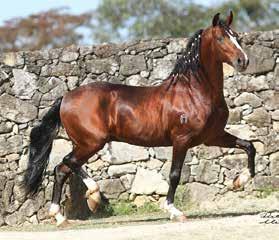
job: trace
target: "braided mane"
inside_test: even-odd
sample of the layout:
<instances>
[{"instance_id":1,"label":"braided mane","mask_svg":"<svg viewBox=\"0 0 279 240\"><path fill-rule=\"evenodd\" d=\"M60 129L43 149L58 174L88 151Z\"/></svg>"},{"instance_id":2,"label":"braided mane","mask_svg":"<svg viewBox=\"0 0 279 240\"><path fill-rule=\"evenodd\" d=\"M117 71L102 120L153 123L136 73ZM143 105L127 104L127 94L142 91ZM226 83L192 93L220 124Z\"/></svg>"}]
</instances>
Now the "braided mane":
<instances>
[{"instance_id":1,"label":"braided mane","mask_svg":"<svg viewBox=\"0 0 279 240\"><path fill-rule=\"evenodd\" d=\"M180 74L191 73L189 72L196 73L200 66L200 53L201 39L201 35L204 29L200 29L190 38L185 49L184 50L181 56L177 61L174 67L174 68L167 79L172 78L171 81L170 85L175 84L176 80L176 75Z\"/></svg>"}]
</instances>

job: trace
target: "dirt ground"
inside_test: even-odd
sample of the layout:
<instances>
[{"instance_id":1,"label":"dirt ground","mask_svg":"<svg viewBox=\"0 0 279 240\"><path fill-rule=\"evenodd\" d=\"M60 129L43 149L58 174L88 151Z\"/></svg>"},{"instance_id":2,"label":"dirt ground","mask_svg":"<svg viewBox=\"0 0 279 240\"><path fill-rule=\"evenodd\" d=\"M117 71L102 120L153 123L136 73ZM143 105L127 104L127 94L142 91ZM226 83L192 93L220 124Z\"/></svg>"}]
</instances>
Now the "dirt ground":
<instances>
[{"instance_id":1,"label":"dirt ground","mask_svg":"<svg viewBox=\"0 0 279 240\"><path fill-rule=\"evenodd\" d=\"M107 240L111 239L116 240L145 240L149 239L156 240L184 240L188 239L195 240L225 240L240 240L244 239L255 240L263 240L267 239L271 240L275 240L279 239L279 225L277 220L272 224L266 224L260 223L267 219L260 218L260 215L244 215L242 216L217 218L199 219L190 219L186 222L182 223L175 223L164 220L158 221L144 222L125 225L113 225L98 227L89 224L79 229L75 229L75 227L70 227L70 229L64 229L56 231L45 231L29 232L25 231L21 232L11 231L6 231L0 232L0 240L27 240L32 239L47 240L54 239L73 240L98 239Z\"/></svg>"}]
</instances>

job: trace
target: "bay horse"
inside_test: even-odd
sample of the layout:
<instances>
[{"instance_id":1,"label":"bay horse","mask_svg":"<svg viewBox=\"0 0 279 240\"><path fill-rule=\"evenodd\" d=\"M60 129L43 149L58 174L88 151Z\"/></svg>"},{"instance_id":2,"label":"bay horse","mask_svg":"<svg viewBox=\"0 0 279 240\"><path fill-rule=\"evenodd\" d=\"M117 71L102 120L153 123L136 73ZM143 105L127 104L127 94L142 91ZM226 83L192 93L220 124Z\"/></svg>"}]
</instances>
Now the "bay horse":
<instances>
[{"instance_id":1,"label":"bay horse","mask_svg":"<svg viewBox=\"0 0 279 240\"><path fill-rule=\"evenodd\" d=\"M84 85L66 93L62 98L58 98L50 109L42 119L41 123L33 128L30 135L29 160L25 178L25 185L28 193L33 193L37 191L42 181L52 147L52 143L57 134L60 124L64 127L73 144L73 149L54 170L55 180L51 205L49 211L50 216L56 217L58 226L67 220L61 213L59 206L63 184L70 174L74 173L81 177L87 188L88 204L91 210L95 211L100 202L100 194L98 185L81 166L108 142L117 141L148 147L163 146L173 146L172 164L169 176L170 183L164 208L170 215L171 219L176 218L181 221L186 218L182 212L174 206L174 195L180 179L181 171L186 153L189 148L202 144L230 148L240 148L246 151L248 155L248 168L234 180L234 184L238 187L255 175L255 148L250 141L244 140L230 134L224 130L229 113L223 92L223 70L222 63L228 63L240 72L247 68L249 61L247 56L238 42L236 32L231 29L233 15L231 11L224 22L217 13L213 18L212 25L205 29L197 31L189 41L183 54L177 61L171 74L159 86L145 87L138 87L100 82Z\"/></svg>"}]
</instances>

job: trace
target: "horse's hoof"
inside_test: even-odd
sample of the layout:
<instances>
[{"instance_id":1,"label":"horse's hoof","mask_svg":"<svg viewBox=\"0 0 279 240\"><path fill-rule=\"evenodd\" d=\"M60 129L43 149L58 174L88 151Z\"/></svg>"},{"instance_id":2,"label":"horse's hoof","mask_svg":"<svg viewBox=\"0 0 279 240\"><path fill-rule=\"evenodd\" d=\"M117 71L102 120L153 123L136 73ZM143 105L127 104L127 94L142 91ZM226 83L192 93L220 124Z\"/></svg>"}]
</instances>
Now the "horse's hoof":
<instances>
[{"instance_id":1,"label":"horse's hoof","mask_svg":"<svg viewBox=\"0 0 279 240\"><path fill-rule=\"evenodd\" d=\"M179 216L174 216L172 219L173 221L178 222L186 222L187 220L187 218L184 214Z\"/></svg>"},{"instance_id":2,"label":"horse's hoof","mask_svg":"<svg viewBox=\"0 0 279 240\"><path fill-rule=\"evenodd\" d=\"M241 174L237 176L236 177L233 181L233 189L236 189L234 190L244 187L246 183L248 183L251 178L251 177L250 173L248 169L244 169L246 170L243 170Z\"/></svg>"},{"instance_id":3,"label":"horse's hoof","mask_svg":"<svg viewBox=\"0 0 279 240\"><path fill-rule=\"evenodd\" d=\"M86 193L87 199L87 203L90 210L91 210L94 214L99 206L101 199L100 192L94 192L90 194L88 193Z\"/></svg>"},{"instance_id":4,"label":"horse's hoof","mask_svg":"<svg viewBox=\"0 0 279 240\"><path fill-rule=\"evenodd\" d=\"M68 226L69 226L70 223L69 222L67 219L62 220L64 221L58 222L57 222L56 226L60 228L64 228Z\"/></svg>"}]
</instances>

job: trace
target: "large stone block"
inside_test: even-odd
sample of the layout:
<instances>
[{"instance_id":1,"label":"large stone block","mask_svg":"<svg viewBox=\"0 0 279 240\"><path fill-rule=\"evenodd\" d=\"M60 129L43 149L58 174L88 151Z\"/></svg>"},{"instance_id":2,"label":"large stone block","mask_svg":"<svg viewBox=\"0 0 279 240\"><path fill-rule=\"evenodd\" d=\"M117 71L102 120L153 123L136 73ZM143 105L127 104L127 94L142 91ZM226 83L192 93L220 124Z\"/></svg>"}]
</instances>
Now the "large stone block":
<instances>
[{"instance_id":1,"label":"large stone block","mask_svg":"<svg viewBox=\"0 0 279 240\"><path fill-rule=\"evenodd\" d=\"M243 117L243 119L247 121L249 123L253 123L255 125L259 127L268 125L271 121L271 117L269 113L263 108L256 108L252 113L248 115Z\"/></svg>"},{"instance_id":2,"label":"large stone block","mask_svg":"<svg viewBox=\"0 0 279 240\"><path fill-rule=\"evenodd\" d=\"M154 193L162 195L166 195L168 190L168 183L164 180L163 179L161 174L154 170L147 170L142 168L138 168L137 173L133 182L132 189L131 187L131 192L137 194L143 194L148 195Z\"/></svg>"},{"instance_id":3,"label":"large stone block","mask_svg":"<svg viewBox=\"0 0 279 240\"><path fill-rule=\"evenodd\" d=\"M167 78L170 74L174 66L175 62L174 60L164 59L159 59L157 60L153 60L154 63L153 70L150 77L151 80L163 80Z\"/></svg>"},{"instance_id":4,"label":"large stone block","mask_svg":"<svg viewBox=\"0 0 279 240\"><path fill-rule=\"evenodd\" d=\"M275 60L273 57L273 50L270 48L261 45L255 44L250 47L245 49L247 54L248 54L249 60L249 64L247 70L243 73L250 74L259 74L267 72L273 70L275 64Z\"/></svg>"},{"instance_id":5,"label":"large stone block","mask_svg":"<svg viewBox=\"0 0 279 240\"><path fill-rule=\"evenodd\" d=\"M130 173L135 173L137 168L138 167L134 164L128 163L129 164L117 165L113 165L108 168L108 175L112 177L115 177L123 175Z\"/></svg>"},{"instance_id":6,"label":"large stone block","mask_svg":"<svg viewBox=\"0 0 279 240\"><path fill-rule=\"evenodd\" d=\"M201 204L202 202L206 202L213 201L215 197L218 192L218 190L217 188L212 186L208 186L208 185L195 182L194 182L186 185L186 188L183 195L183 199L185 202L186 203L191 202L189 203Z\"/></svg>"},{"instance_id":7,"label":"large stone block","mask_svg":"<svg viewBox=\"0 0 279 240\"><path fill-rule=\"evenodd\" d=\"M36 118L37 114L37 108L34 106L26 102L9 95L5 93L1 96L0 97L0 114L2 117L18 123L26 123Z\"/></svg>"},{"instance_id":8,"label":"large stone block","mask_svg":"<svg viewBox=\"0 0 279 240\"><path fill-rule=\"evenodd\" d=\"M23 139L21 135L14 135L14 136L7 138L4 136L0 136L0 156L3 156L9 154L16 153L20 153L23 149Z\"/></svg>"},{"instance_id":9,"label":"large stone block","mask_svg":"<svg viewBox=\"0 0 279 240\"><path fill-rule=\"evenodd\" d=\"M265 91L263 91L259 93L260 97L262 98L264 103L264 107L268 110L277 110L279 106L279 91L269 90Z\"/></svg>"},{"instance_id":10,"label":"large stone block","mask_svg":"<svg viewBox=\"0 0 279 240\"><path fill-rule=\"evenodd\" d=\"M12 90L15 95L21 99L31 99L38 87L37 86L37 81L36 83L37 77L35 74L24 71L26 70L18 69L13 69L14 83Z\"/></svg>"},{"instance_id":11,"label":"large stone block","mask_svg":"<svg viewBox=\"0 0 279 240\"><path fill-rule=\"evenodd\" d=\"M231 169L238 169L236 170L240 171L244 168L247 167L248 163L247 155L245 154L234 154L232 155L228 155L223 157L220 161L220 165L226 168Z\"/></svg>"},{"instance_id":12,"label":"large stone block","mask_svg":"<svg viewBox=\"0 0 279 240\"><path fill-rule=\"evenodd\" d=\"M270 171L272 175L279 175L279 150L278 152L272 153L270 156Z\"/></svg>"},{"instance_id":13,"label":"large stone block","mask_svg":"<svg viewBox=\"0 0 279 240\"><path fill-rule=\"evenodd\" d=\"M139 73L142 71L147 70L146 63L143 55L133 56L135 55L124 55L120 57L122 58L121 59L120 74L126 76Z\"/></svg>"},{"instance_id":14,"label":"large stone block","mask_svg":"<svg viewBox=\"0 0 279 240\"><path fill-rule=\"evenodd\" d=\"M112 75L116 72L119 68L118 62L113 58L108 58L106 59L93 59L86 62L86 70L91 73L99 74L104 73L108 73Z\"/></svg>"},{"instance_id":15,"label":"large stone block","mask_svg":"<svg viewBox=\"0 0 279 240\"><path fill-rule=\"evenodd\" d=\"M123 185L122 184L120 179L104 179L106 180L102 180L98 181L99 187L100 185L100 191L106 196L104 197L115 199L113 198L118 198L121 193L125 191L125 189Z\"/></svg>"},{"instance_id":16,"label":"large stone block","mask_svg":"<svg viewBox=\"0 0 279 240\"><path fill-rule=\"evenodd\" d=\"M125 143L119 142L112 142L110 146L110 150L111 158L110 160L112 164L120 164L127 163L135 161L148 160L149 158L149 154L148 150L143 147L136 146Z\"/></svg>"},{"instance_id":17,"label":"large stone block","mask_svg":"<svg viewBox=\"0 0 279 240\"><path fill-rule=\"evenodd\" d=\"M56 165L62 162L63 158L72 151L72 146L71 142L67 141L63 139L56 139L58 140L54 140L52 150L49 159L49 164L47 170L49 171L53 171Z\"/></svg>"},{"instance_id":18,"label":"large stone block","mask_svg":"<svg viewBox=\"0 0 279 240\"><path fill-rule=\"evenodd\" d=\"M241 106L245 104L248 104L253 107L257 107L261 106L262 100L254 94L252 93L244 92L234 99L234 104L237 106Z\"/></svg>"},{"instance_id":19,"label":"large stone block","mask_svg":"<svg viewBox=\"0 0 279 240\"><path fill-rule=\"evenodd\" d=\"M214 165L212 161L204 160L205 161L201 161L199 166L198 167L196 177L196 181L209 184L214 183L216 183L218 180L220 168L220 166L216 164L215 163Z\"/></svg>"}]
</instances>

